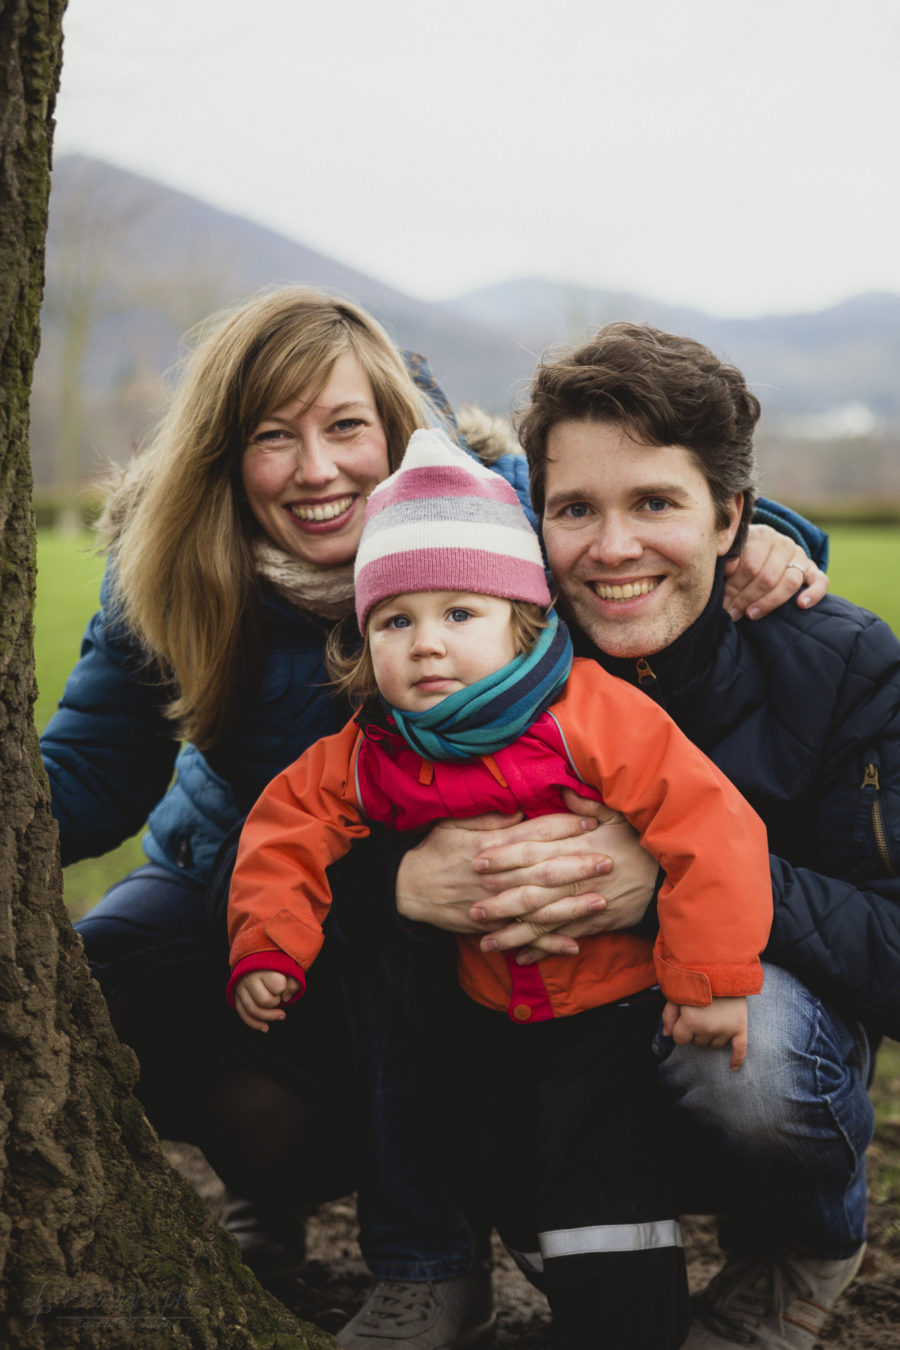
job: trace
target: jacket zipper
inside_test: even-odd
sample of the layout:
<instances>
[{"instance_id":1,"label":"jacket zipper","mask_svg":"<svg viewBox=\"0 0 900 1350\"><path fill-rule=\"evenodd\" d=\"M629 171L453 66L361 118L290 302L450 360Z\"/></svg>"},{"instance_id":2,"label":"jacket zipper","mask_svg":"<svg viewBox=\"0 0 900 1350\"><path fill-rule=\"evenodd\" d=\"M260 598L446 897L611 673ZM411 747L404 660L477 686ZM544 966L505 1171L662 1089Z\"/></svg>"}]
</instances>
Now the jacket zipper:
<instances>
[{"instance_id":1,"label":"jacket zipper","mask_svg":"<svg viewBox=\"0 0 900 1350\"><path fill-rule=\"evenodd\" d=\"M882 864L888 873L892 876L896 875L884 822L880 796L880 781L877 766L870 761L865 767L861 787L872 798L870 807L872 827L876 845Z\"/></svg>"}]
</instances>

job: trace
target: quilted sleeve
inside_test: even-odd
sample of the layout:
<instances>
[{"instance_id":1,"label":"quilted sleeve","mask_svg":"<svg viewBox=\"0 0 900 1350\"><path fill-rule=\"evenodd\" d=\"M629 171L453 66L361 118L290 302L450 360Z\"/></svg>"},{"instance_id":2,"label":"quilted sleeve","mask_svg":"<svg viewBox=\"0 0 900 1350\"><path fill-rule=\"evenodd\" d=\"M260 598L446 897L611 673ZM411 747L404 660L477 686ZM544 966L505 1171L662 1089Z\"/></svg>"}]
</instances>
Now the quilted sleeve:
<instances>
[{"instance_id":1,"label":"quilted sleeve","mask_svg":"<svg viewBox=\"0 0 900 1350\"><path fill-rule=\"evenodd\" d=\"M138 830L167 788L179 744L163 711L171 692L158 670L144 659L133 637L117 618L110 600L110 585L108 572L101 593L101 608L89 623L82 642L80 657L67 682L58 708L41 738L41 752L50 783L52 812L58 821L63 865L108 851Z\"/></svg>"},{"instance_id":2,"label":"quilted sleeve","mask_svg":"<svg viewBox=\"0 0 900 1350\"><path fill-rule=\"evenodd\" d=\"M900 646L888 626L873 616L865 616L840 682L826 754L820 763L817 829L821 862L816 868L796 867L778 856L771 860L776 915L765 956L788 969L877 1033L900 1039L900 679Z\"/></svg>"}]
</instances>

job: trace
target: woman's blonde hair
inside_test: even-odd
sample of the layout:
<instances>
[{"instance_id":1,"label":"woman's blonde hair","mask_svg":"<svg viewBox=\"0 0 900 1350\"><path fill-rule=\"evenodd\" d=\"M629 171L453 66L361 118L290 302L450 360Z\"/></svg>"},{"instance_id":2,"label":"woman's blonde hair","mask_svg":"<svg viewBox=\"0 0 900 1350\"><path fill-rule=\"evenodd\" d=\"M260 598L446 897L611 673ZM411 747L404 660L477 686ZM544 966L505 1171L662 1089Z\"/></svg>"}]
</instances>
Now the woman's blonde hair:
<instances>
[{"instance_id":1,"label":"woman's blonde hair","mask_svg":"<svg viewBox=\"0 0 900 1350\"><path fill-rule=\"evenodd\" d=\"M326 383L339 356L352 351L369 379L387 440L390 469L398 466L412 431L427 424L422 400L393 341L375 320L353 303L313 288L289 287L264 293L199 325L170 407L149 445L135 456L109 497L100 527L114 562L115 599L121 616L175 687L167 710L181 736L207 749L225 729L241 694L249 689L259 658L256 578L251 545L259 530L242 491L241 460L253 430L266 415L300 393L313 402Z\"/></svg>"},{"instance_id":2,"label":"woman's blonde hair","mask_svg":"<svg viewBox=\"0 0 900 1350\"><path fill-rule=\"evenodd\" d=\"M346 695L352 704L359 706L379 694L373 666L369 636L372 619L384 605L393 603L397 596L383 601L370 612L361 648L350 649L349 623L336 626L330 634L326 646L326 662L329 674L338 692ZM512 633L516 655L526 654L532 650L542 632L547 626L547 611L536 603L510 599Z\"/></svg>"}]
</instances>

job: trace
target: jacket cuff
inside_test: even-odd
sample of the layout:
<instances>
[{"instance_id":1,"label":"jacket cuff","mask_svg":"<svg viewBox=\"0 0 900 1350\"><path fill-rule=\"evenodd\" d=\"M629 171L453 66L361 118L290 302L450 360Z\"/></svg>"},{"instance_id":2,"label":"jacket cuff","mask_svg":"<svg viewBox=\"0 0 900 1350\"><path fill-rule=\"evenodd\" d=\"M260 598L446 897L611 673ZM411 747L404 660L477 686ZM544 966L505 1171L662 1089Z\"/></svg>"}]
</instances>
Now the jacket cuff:
<instances>
[{"instance_id":1,"label":"jacket cuff","mask_svg":"<svg viewBox=\"0 0 900 1350\"><path fill-rule=\"evenodd\" d=\"M759 993L763 984L762 966L758 959L754 962L729 965L711 965L706 972L676 965L664 956L657 947L653 954L658 980L663 993L670 1002L688 1006L708 1006L715 997L742 997Z\"/></svg>"},{"instance_id":2,"label":"jacket cuff","mask_svg":"<svg viewBox=\"0 0 900 1350\"><path fill-rule=\"evenodd\" d=\"M278 950L273 949L252 953L242 958L235 964L226 988L226 996L231 1006L235 1007L235 989L240 980L245 976L257 970L271 970L297 979L300 987L297 993L287 1001L288 1006L297 1000L305 993L306 982L305 971L285 953Z\"/></svg>"}]
</instances>

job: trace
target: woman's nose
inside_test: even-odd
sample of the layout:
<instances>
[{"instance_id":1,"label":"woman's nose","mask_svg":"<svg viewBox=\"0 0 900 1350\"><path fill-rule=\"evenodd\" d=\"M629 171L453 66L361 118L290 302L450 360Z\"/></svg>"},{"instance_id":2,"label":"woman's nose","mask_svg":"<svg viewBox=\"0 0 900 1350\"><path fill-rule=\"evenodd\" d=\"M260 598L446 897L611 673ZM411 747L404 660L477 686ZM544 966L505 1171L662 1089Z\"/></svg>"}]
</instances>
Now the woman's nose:
<instances>
[{"instance_id":1,"label":"woman's nose","mask_svg":"<svg viewBox=\"0 0 900 1350\"><path fill-rule=\"evenodd\" d=\"M297 480L308 486L323 486L333 481L337 475L338 471L329 448L321 443L315 436L298 443L298 450L295 474Z\"/></svg>"}]
</instances>

